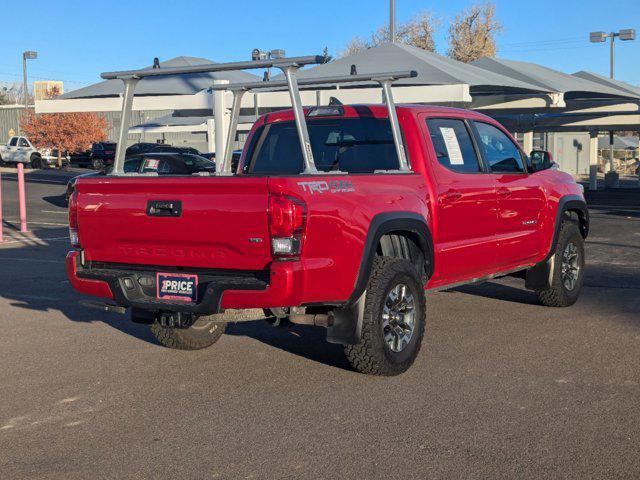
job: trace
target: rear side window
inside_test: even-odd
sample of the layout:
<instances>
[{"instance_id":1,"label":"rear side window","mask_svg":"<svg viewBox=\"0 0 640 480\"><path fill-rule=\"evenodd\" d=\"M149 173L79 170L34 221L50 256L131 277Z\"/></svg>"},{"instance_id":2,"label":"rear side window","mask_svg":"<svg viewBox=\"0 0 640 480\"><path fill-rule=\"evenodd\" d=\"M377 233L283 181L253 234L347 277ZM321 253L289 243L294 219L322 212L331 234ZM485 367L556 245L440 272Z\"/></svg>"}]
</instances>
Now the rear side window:
<instances>
[{"instance_id":1,"label":"rear side window","mask_svg":"<svg viewBox=\"0 0 640 480\"><path fill-rule=\"evenodd\" d=\"M308 120L307 124L316 167L320 171L340 171L352 173L372 173L377 170L396 170L399 165L392 134L388 119L366 118L333 118ZM265 174L297 174L303 171L303 158L296 128L294 122L282 122L268 125L264 130L252 156L249 172Z\"/></svg>"},{"instance_id":2,"label":"rear side window","mask_svg":"<svg viewBox=\"0 0 640 480\"><path fill-rule=\"evenodd\" d=\"M13 137L10 139L9 146L17 146L17 137Z\"/></svg>"},{"instance_id":3,"label":"rear side window","mask_svg":"<svg viewBox=\"0 0 640 480\"><path fill-rule=\"evenodd\" d=\"M474 122L478 133L480 147L482 150L484 158L492 173L524 173L524 169L522 157L519 149L509 137L499 129L486 123L478 122Z\"/></svg>"},{"instance_id":4,"label":"rear side window","mask_svg":"<svg viewBox=\"0 0 640 480\"><path fill-rule=\"evenodd\" d=\"M481 167L469 132L465 124L462 120L452 119L427 119L427 125L437 158L440 164L453 171L460 173L477 173L481 172Z\"/></svg>"}]
</instances>

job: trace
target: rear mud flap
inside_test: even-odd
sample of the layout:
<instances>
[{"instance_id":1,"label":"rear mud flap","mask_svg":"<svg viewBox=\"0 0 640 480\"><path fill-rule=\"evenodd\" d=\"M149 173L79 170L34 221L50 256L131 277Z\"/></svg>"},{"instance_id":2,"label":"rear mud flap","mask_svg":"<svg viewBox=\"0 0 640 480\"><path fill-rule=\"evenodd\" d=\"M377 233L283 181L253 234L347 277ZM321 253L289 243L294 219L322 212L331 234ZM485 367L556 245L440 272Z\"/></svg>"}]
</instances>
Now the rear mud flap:
<instances>
[{"instance_id":1,"label":"rear mud flap","mask_svg":"<svg viewBox=\"0 0 640 480\"><path fill-rule=\"evenodd\" d=\"M341 308L333 310L331 314L333 318L333 324L327 328L327 342L346 345L351 344L356 344L360 341L364 311L366 293L366 289L356 302Z\"/></svg>"},{"instance_id":2,"label":"rear mud flap","mask_svg":"<svg viewBox=\"0 0 640 480\"><path fill-rule=\"evenodd\" d=\"M526 289L538 291L541 290L546 290L551 288L551 281L554 271L555 256L552 256L549 260L541 262L526 270L525 285Z\"/></svg>"}]
</instances>

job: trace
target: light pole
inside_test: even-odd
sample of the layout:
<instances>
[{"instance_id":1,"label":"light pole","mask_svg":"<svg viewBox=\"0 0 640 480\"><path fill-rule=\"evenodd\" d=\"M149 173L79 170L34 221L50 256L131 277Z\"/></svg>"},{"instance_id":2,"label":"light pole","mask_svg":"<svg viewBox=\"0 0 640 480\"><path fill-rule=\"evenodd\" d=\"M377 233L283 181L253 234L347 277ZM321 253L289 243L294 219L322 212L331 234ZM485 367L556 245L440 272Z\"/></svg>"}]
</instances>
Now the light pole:
<instances>
[{"instance_id":1,"label":"light pole","mask_svg":"<svg viewBox=\"0 0 640 480\"><path fill-rule=\"evenodd\" d=\"M395 16L396 18L395 5L395 0L390 0L390 6L389 29L389 40L391 43L395 43L396 37L396 30L395 32L396 21Z\"/></svg>"},{"instance_id":2,"label":"light pole","mask_svg":"<svg viewBox=\"0 0 640 480\"><path fill-rule=\"evenodd\" d=\"M28 93L27 70L27 59L37 59L37 55L38 55L36 51L25 51L22 55L23 61L23 66L24 96L24 100L25 110L28 106Z\"/></svg>"},{"instance_id":3,"label":"light pole","mask_svg":"<svg viewBox=\"0 0 640 480\"><path fill-rule=\"evenodd\" d=\"M618 37L623 41L635 40L636 36L635 29L622 29L617 32L606 33L601 31L595 32L590 32L590 43L601 43L606 42L607 38L611 39L610 46L610 78L614 80L615 74L615 38ZM613 163L614 147L614 131L609 131L610 143L610 153L608 161L605 168L605 186L617 186L618 182L618 176L614 169Z\"/></svg>"},{"instance_id":4,"label":"light pole","mask_svg":"<svg viewBox=\"0 0 640 480\"><path fill-rule=\"evenodd\" d=\"M635 29L623 29L617 32L606 33L601 31L590 33L590 43L601 43L606 42L607 37L611 39L610 48L610 78L614 80L615 64L615 38L618 37L623 41L635 40L636 36L636 32Z\"/></svg>"}]
</instances>

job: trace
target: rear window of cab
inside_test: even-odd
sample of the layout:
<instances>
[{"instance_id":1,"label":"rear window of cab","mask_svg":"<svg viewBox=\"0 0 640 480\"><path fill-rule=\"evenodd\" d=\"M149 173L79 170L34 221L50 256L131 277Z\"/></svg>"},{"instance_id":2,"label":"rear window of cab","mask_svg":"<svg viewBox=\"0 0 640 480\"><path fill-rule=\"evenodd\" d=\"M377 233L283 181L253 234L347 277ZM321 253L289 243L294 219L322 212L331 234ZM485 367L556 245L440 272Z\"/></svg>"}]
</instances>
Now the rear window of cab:
<instances>
[{"instance_id":1,"label":"rear window of cab","mask_svg":"<svg viewBox=\"0 0 640 480\"><path fill-rule=\"evenodd\" d=\"M390 124L387 118L320 118L306 120L316 168L320 171L339 171L351 173L372 173L377 170L396 170L399 164ZM300 174L303 170L303 159L297 131L294 121L269 123L256 132L256 140L250 147L248 161L244 170L246 173L263 174Z\"/></svg>"}]
</instances>

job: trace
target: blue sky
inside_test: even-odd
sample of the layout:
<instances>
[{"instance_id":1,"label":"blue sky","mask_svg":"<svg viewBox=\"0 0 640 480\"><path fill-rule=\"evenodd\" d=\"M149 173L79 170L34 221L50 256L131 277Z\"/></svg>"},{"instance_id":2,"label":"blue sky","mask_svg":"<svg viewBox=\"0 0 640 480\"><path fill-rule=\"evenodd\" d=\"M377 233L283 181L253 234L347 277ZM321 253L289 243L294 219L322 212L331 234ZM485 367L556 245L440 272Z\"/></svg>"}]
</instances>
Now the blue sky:
<instances>
[{"instance_id":1,"label":"blue sky","mask_svg":"<svg viewBox=\"0 0 640 480\"><path fill-rule=\"evenodd\" d=\"M251 49L258 47L263 49L284 48L288 55L320 53L325 46L335 55L355 35L365 37L378 26L388 21L388 0L325 0L319 1L257 0L227 1L172 0L101 1L57 0L53 2L22 1L11 18L5 18L0 46L0 82L16 82L22 79L21 52L28 49L37 50L40 58L29 63L30 80L49 79L64 80L66 91L98 81L100 72L149 65L155 55L162 60L181 55L202 57L217 61L249 59ZM581 69L609 75L609 45L588 43L588 32L598 30L608 31L635 27L640 34L640 0L575 0L496 0L497 14L505 29L498 37L499 56L510 59L535 62L570 73ZM466 0L429 1L397 0L397 19L402 22L421 10L430 10L444 22L436 38L438 52L446 51L446 24L461 10L475 2ZM640 85L640 39L633 42L618 42L616 78Z\"/></svg>"}]
</instances>

